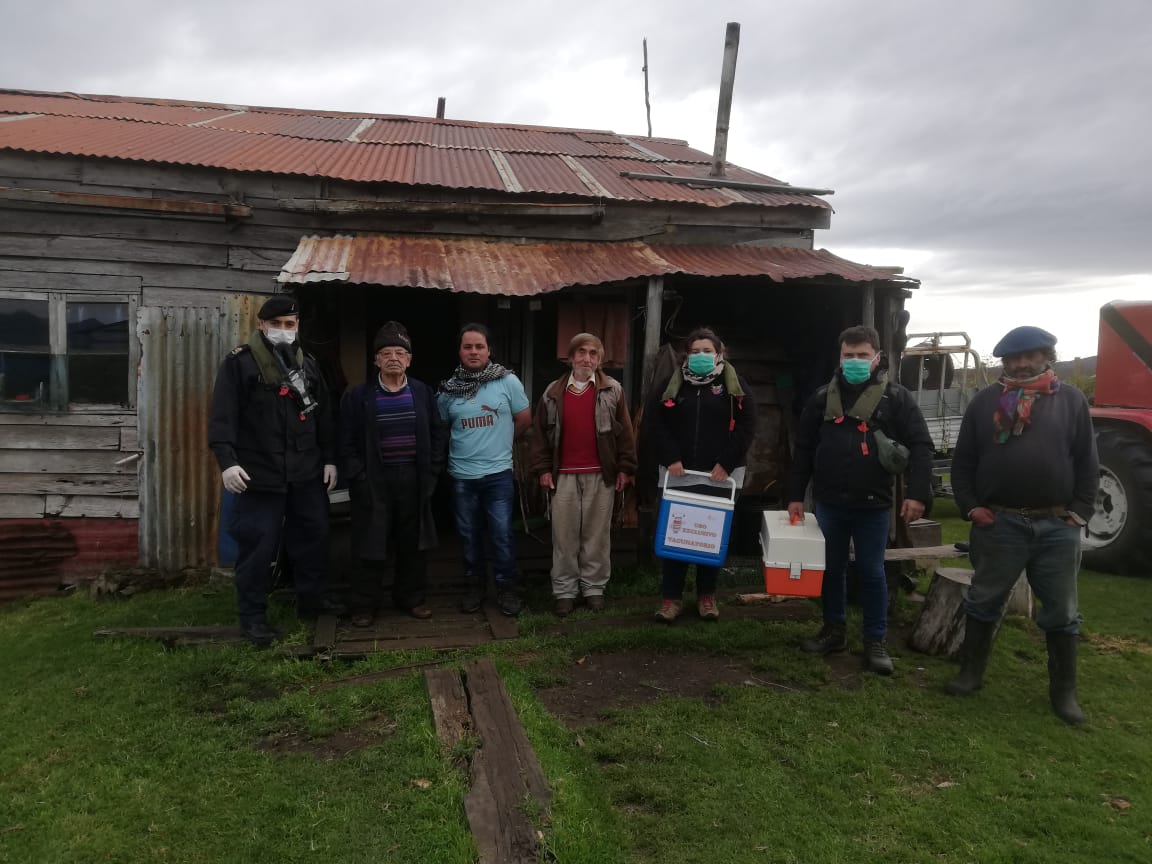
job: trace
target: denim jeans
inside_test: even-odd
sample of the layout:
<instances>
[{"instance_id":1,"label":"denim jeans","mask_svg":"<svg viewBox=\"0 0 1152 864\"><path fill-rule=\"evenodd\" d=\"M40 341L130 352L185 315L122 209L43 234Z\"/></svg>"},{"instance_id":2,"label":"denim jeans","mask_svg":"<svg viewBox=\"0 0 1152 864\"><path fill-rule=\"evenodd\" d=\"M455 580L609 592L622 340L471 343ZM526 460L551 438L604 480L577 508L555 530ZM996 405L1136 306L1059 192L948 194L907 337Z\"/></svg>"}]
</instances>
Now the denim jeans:
<instances>
[{"instance_id":1,"label":"denim jeans","mask_svg":"<svg viewBox=\"0 0 1152 864\"><path fill-rule=\"evenodd\" d=\"M972 584L965 602L966 613L979 621L994 622L998 620L1014 585L1024 571L1042 607L1036 615L1037 624L1046 632L1078 633L1081 617L1078 612L1077 579L1081 556L1081 529L1070 525L1060 518L1030 518L1009 512L998 512L992 526L984 528L973 525L970 531L970 556L974 569Z\"/></svg>"},{"instance_id":2,"label":"denim jeans","mask_svg":"<svg viewBox=\"0 0 1152 864\"><path fill-rule=\"evenodd\" d=\"M888 596L883 554L887 545L890 513L888 509L846 508L817 502L815 508L817 520L825 538L826 565L822 588L823 619L827 624L843 624L846 620L847 592L846 577L850 540L855 548L855 568L860 587L863 610L862 638L866 641L883 641L886 636Z\"/></svg>"},{"instance_id":3,"label":"denim jeans","mask_svg":"<svg viewBox=\"0 0 1152 864\"><path fill-rule=\"evenodd\" d=\"M662 597L666 599L681 600L685 585L689 562L673 559L662 559ZM696 592L698 597L715 594L721 567L696 564Z\"/></svg>"},{"instance_id":4,"label":"denim jeans","mask_svg":"<svg viewBox=\"0 0 1152 864\"><path fill-rule=\"evenodd\" d=\"M485 533L489 538L497 590L515 590L515 555L512 522L514 495L513 472L509 470L479 478L471 479L454 478L454 511L457 530L463 547L463 567L465 577L482 587L487 585L484 542Z\"/></svg>"}]
</instances>

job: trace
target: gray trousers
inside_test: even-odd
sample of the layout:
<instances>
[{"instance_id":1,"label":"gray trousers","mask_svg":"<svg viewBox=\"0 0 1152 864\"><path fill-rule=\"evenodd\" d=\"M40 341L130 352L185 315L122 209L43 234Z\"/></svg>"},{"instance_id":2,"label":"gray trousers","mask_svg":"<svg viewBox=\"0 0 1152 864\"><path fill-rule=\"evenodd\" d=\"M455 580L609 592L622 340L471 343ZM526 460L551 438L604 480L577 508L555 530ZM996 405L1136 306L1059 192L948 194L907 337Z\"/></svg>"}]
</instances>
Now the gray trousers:
<instances>
[{"instance_id":1,"label":"gray trousers","mask_svg":"<svg viewBox=\"0 0 1152 864\"><path fill-rule=\"evenodd\" d=\"M597 472L581 474L554 474L556 486L551 503L551 516L553 551L552 583L554 597L559 598L575 598L580 594L587 596L602 595L611 575L610 546L611 521L615 494L614 488L605 484L602 473Z\"/></svg>"}]
</instances>

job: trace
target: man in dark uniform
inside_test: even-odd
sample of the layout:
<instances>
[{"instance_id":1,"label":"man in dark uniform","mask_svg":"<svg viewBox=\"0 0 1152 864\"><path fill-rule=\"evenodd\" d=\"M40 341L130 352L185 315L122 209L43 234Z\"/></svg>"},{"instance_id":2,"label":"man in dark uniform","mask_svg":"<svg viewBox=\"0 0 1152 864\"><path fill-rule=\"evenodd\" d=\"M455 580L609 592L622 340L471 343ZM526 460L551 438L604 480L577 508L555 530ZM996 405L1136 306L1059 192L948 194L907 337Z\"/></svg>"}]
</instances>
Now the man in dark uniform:
<instances>
[{"instance_id":1,"label":"man in dark uniform","mask_svg":"<svg viewBox=\"0 0 1152 864\"><path fill-rule=\"evenodd\" d=\"M1069 725L1085 720L1076 698L1076 662L1081 616L1078 611L1077 586L1083 528L1094 514L1099 472L1095 439L1087 400L1080 391L1059 381L1054 371L1056 337L1036 326L1020 326L1008 332L992 352L1004 360L1001 380L976 394L965 413L953 456L951 479L959 511L971 522L970 554L975 574L964 606L967 614L961 674L945 687L953 695L969 695L981 687L995 632L1012 588L1023 571L1041 604L1036 623L1046 632L1050 701L1054 713Z\"/></svg>"},{"instance_id":2,"label":"man in dark uniform","mask_svg":"<svg viewBox=\"0 0 1152 864\"><path fill-rule=\"evenodd\" d=\"M209 443L221 468L224 487L236 497L227 529L238 545L235 573L240 630L253 644L268 645L279 635L268 625L266 596L268 575L283 536L295 580L299 614L306 618L339 609L324 597L328 550L328 492L336 486L333 422L327 389L314 358L303 353L297 342L299 318L295 299L282 295L266 300L259 312L259 328L247 343L232 350L221 363L214 389L209 422Z\"/></svg>"}]
</instances>

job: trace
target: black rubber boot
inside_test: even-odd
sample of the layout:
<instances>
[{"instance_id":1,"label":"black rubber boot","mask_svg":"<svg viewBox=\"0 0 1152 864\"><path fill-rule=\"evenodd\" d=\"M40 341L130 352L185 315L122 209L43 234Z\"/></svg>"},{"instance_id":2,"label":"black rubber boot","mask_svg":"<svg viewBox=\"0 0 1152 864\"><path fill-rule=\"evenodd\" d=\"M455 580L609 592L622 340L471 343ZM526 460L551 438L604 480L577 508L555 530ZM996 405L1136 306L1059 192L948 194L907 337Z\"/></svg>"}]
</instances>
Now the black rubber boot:
<instances>
[{"instance_id":1,"label":"black rubber boot","mask_svg":"<svg viewBox=\"0 0 1152 864\"><path fill-rule=\"evenodd\" d=\"M835 624L825 623L816 637L803 643L802 650L808 653L826 655L830 653L841 652L847 650L846 628L845 624Z\"/></svg>"},{"instance_id":2,"label":"black rubber boot","mask_svg":"<svg viewBox=\"0 0 1152 864\"><path fill-rule=\"evenodd\" d=\"M1047 637L1050 700L1053 711L1062 720L1072 726L1085 722L1085 716L1078 704L1076 690L1076 675L1078 635L1060 632L1048 632Z\"/></svg>"},{"instance_id":3,"label":"black rubber boot","mask_svg":"<svg viewBox=\"0 0 1152 864\"><path fill-rule=\"evenodd\" d=\"M946 692L952 695L965 696L970 695L981 688L989 658L997 626L996 622L985 622L967 616L965 626L965 636L961 651L961 670L959 676L945 685Z\"/></svg>"}]
</instances>

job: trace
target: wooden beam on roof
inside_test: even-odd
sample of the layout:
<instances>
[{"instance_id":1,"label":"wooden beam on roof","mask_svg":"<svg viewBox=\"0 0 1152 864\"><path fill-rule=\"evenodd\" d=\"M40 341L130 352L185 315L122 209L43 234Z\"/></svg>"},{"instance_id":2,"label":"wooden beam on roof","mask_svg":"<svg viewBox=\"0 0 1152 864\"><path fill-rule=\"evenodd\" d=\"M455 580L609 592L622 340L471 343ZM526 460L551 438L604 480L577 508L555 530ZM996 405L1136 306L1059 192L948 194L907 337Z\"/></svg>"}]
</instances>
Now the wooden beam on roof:
<instances>
[{"instance_id":1,"label":"wooden beam on roof","mask_svg":"<svg viewBox=\"0 0 1152 864\"><path fill-rule=\"evenodd\" d=\"M147 198L143 197L27 189L0 186L0 200L126 210L137 210L184 215L198 215L230 219L249 218L252 212L251 207L241 204L208 202L177 199Z\"/></svg>"},{"instance_id":2,"label":"wooden beam on roof","mask_svg":"<svg viewBox=\"0 0 1152 864\"><path fill-rule=\"evenodd\" d=\"M597 224L604 218L604 207L599 205L569 204L489 203L402 201L346 200L311 198L288 198L277 201L279 209L291 212L314 213L327 215L388 214L516 217L585 219Z\"/></svg>"},{"instance_id":3,"label":"wooden beam on roof","mask_svg":"<svg viewBox=\"0 0 1152 864\"><path fill-rule=\"evenodd\" d=\"M623 178L712 187L742 189L780 194L812 195L817 196L834 194L834 190L820 188L791 186L786 184L772 184L708 177L688 177L625 171L619 174Z\"/></svg>"}]
</instances>

